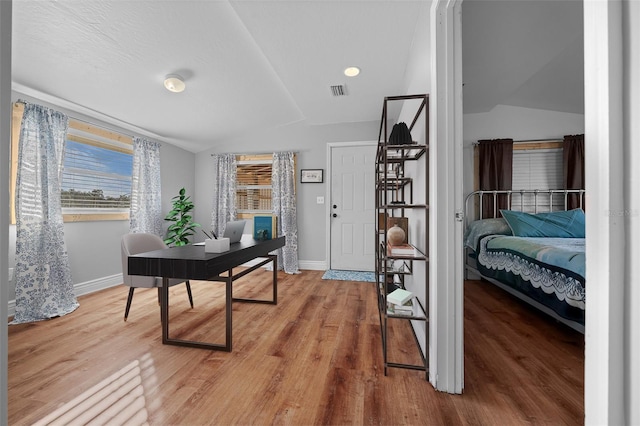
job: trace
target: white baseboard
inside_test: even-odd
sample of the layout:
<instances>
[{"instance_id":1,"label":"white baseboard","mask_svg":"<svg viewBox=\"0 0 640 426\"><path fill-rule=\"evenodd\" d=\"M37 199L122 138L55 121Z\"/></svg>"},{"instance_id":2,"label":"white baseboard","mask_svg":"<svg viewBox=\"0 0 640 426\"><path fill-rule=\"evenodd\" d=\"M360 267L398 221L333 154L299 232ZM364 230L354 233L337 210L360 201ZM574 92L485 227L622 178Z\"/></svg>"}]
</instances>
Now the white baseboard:
<instances>
[{"instance_id":1,"label":"white baseboard","mask_svg":"<svg viewBox=\"0 0 640 426\"><path fill-rule=\"evenodd\" d=\"M104 289L123 284L123 278L121 273L114 275L93 280L82 283L74 284L74 291L76 296L80 296L95 292Z\"/></svg>"},{"instance_id":2,"label":"white baseboard","mask_svg":"<svg viewBox=\"0 0 640 426\"><path fill-rule=\"evenodd\" d=\"M76 296L80 296L95 292L104 289L119 285L123 283L122 273L81 283L74 284L74 292ZM15 315L15 299L8 301L8 317Z\"/></svg>"},{"instance_id":3,"label":"white baseboard","mask_svg":"<svg viewBox=\"0 0 640 426\"><path fill-rule=\"evenodd\" d=\"M306 270L320 270L324 271L327 270L327 262L323 261L305 261L299 260L299 269Z\"/></svg>"},{"instance_id":4,"label":"white baseboard","mask_svg":"<svg viewBox=\"0 0 640 426\"><path fill-rule=\"evenodd\" d=\"M92 293L101 290L122 284L123 282L122 273L100 278L81 283L74 284L74 291L76 296L80 296ZM299 269L304 270L321 270L323 271L327 269L327 263L324 261L299 261ZM10 317L15 314L15 299L8 301L8 316ZM250 266L251 262L250 262L245 265Z\"/></svg>"}]
</instances>

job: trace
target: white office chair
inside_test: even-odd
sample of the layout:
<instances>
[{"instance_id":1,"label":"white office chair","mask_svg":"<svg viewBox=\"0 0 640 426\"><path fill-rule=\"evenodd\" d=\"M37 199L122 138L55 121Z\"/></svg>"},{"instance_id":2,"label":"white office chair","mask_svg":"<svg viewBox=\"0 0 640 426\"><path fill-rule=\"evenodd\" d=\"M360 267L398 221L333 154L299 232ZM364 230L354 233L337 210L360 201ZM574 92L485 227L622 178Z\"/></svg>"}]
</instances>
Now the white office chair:
<instances>
[{"instance_id":1,"label":"white office chair","mask_svg":"<svg viewBox=\"0 0 640 426\"><path fill-rule=\"evenodd\" d=\"M123 235L121 242L122 265L123 275L123 284L130 286L124 317L124 321L127 321L128 316L135 288L158 288L158 302L160 302L162 282L162 277L128 275L128 256L150 251L167 248L162 239L156 235L145 233L131 233ZM173 286L185 282L189 300L191 307L193 308L193 300L189 280L177 279L169 279L169 286Z\"/></svg>"}]
</instances>

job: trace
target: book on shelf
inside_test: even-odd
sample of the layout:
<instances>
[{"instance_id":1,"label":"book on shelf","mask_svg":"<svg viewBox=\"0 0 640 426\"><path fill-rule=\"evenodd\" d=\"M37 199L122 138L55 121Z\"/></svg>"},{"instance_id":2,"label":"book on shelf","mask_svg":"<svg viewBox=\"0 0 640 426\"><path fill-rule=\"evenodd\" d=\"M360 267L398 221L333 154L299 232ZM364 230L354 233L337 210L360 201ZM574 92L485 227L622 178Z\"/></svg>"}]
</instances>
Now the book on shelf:
<instances>
[{"instance_id":1,"label":"book on shelf","mask_svg":"<svg viewBox=\"0 0 640 426\"><path fill-rule=\"evenodd\" d=\"M411 292L401 288L398 288L392 292L387 295L387 303L396 305L401 306L410 301L414 296Z\"/></svg>"},{"instance_id":2,"label":"book on shelf","mask_svg":"<svg viewBox=\"0 0 640 426\"><path fill-rule=\"evenodd\" d=\"M264 240L273 239L277 232L276 223L276 216L272 215L256 215L254 217L253 238L257 240Z\"/></svg>"},{"instance_id":3,"label":"book on shelf","mask_svg":"<svg viewBox=\"0 0 640 426\"><path fill-rule=\"evenodd\" d=\"M411 299L402 305L398 305L390 303L387 304L387 313L394 315L413 316L417 316L417 312L416 305L413 299Z\"/></svg>"},{"instance_id":4,"label":"book on shelf","mask_svg":"<svg viewBox=\"0 0 640 426\"><path fill-rule=\"evenodd\" d=\"M413 245L405 243L400 245L392 245L388 244L388 254L392 255L405 256L417 256L420 254L417 250Z\"/></svg>"},{"instance_id":5,"label":"book on shelf","mask_svg":"<svg viewBox=\"0 0 640 426\"><path fill-rule=\"evenodd\" d=\"M380 231L384 231L385 228L384 228L386 220L388 216L386 212L378 212L378 228Z\"/></svg>"}]
</instances>

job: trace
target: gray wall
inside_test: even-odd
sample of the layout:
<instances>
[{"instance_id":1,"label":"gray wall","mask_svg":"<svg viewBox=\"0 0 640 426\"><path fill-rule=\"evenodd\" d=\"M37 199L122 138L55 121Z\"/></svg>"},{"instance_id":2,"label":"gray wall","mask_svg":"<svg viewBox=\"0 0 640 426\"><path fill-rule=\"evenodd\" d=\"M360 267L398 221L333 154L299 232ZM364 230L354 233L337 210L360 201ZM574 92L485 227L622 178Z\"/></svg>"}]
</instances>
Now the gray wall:
<instances>
[{"instance_id":1,"label":"gray wall","mask_svg":"<svg viewBox=\"0 0 640 426\"><path fill-rule=\"evenodd\" d=\"M326 230L325 205L316 205L316 196L326 196L326 176L323 184L299 184L300 169L319 168L324 169L326 174L327 163L326 152L327 148L326 144L332 142L377 141L379 122L345 123L315 126L301 122L267 131L247 135L221 143L215 148L197 154L195 163L196 185L195 199L196 207L196 221L208 227L211 223L213 177L211 165L211 154L218 153L251 154L290 150L297 152L297 207L299 260L303 268L305 262L326 262Z\"/></svg>"},{"instance_id":2,"label":"gray wall","mask_svg":"<svg viewBox=\"0 0 640 426\"><path fill-rule=\"evenodd\" d=\"M129 231L129 221L106 221L66 223L64 229L73 282L79 294L86 292L77 288L93 289L121 283L121 272L120 237ZM171 199L184 186L189 194L194 192L194 171L195 155L189 152L166 143L161 143L162 207L165 214L170 210ZM47 106L66 113L71 117L87 121L131 136L131 132L103 123L95 119L89 118L57 106L15 92L11 94L13 100L21 99ZM10 225L9 230L9 269L15 266L15 225ZM15 300L15 279L9 283L9 300Z\"/></svg>"}]
</instances>

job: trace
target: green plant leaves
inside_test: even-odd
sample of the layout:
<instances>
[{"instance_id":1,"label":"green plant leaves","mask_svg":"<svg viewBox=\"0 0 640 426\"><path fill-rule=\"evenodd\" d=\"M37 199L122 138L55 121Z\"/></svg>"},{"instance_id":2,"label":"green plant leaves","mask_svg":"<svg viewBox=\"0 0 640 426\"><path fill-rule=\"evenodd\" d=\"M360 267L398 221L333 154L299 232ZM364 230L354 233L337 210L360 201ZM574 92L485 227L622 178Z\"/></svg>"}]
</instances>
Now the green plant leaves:
<instances>
[{"instance_id":1,"label":"green plant leaves","mask_svg":"<svg viewBox=\"0 0 640 426\"><path fill-rule=\"evenodd\" d=\"M190 243L189 237L194 235L194 230L201 225L193 221L193 217L189 213L195 207L189 196L185 196L186 192L184 188L181 188L178 195L172 198L173 207L171 211L165 216L164 220L175 223L169 225L164 243L170 246L183 246Z\"/></svg>"}]
</instances>

